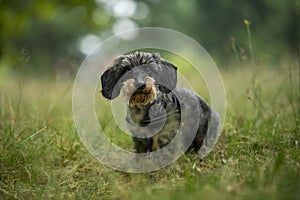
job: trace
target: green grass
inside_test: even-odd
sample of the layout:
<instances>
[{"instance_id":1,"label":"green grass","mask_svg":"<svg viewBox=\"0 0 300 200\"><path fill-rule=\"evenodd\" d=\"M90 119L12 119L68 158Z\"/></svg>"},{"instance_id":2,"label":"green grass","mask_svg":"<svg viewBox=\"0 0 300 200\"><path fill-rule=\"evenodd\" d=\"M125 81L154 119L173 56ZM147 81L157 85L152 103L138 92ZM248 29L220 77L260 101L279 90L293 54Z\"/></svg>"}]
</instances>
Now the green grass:
<instances>
[{"instance_id":1,"label":"green grass","mask_svg":"<svg viewBox=\"0 0 300 200\"><path fill-rule=\"evenodd\" d=\"M212 152L200 162L195 155L185 155L169 166L158 171L142 174L131 174L115 171L103 165L93 158L81 143L77 135L72 116L71 100L73 80L62 80L22 77L5 74L0 80L0 199L158 199L274 199L300 199L300 130L298 92L298 72L296 67L286 65L278 66L248 66L244 63L237 67L222 71L227 94L227 114L221 137ZM130 140L126 137L119 137L119 130L115 127L111 117L99 116L106 132L111 133L110 137L121 146L130 147ZM108 102L99 101L105 112L109 114ZM201 94L201 88L196 88L197 92Z\"/></svg>"}]
</instances>

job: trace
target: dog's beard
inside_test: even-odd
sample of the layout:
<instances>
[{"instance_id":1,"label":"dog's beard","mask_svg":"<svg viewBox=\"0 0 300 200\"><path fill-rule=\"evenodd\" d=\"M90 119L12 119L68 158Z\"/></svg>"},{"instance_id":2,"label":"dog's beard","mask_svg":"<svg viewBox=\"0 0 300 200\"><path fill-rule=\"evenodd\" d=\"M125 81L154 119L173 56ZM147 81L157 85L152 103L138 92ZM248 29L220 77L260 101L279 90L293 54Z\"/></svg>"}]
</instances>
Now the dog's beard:
<instances>
[{"instance_id":1,"label":"dog's beard","mask_svg":"<svg viewBox=\"0 0 300 200\"><path fill-rule=\"evenodd\" d=\"M124 95L127 101L130 106L144 106L151 103L155 100L157 95L157 91L155 86L154 83L154 79L150 78L147 78L145 87L142 89L136 88L134 85L134 81L133 79L129 79L124 82L124 85L122 89Z\"/></svg>"},{"instance_id":2,"label":"dog's beard","mask_svg":"<svg viewBox=\"0 0 300 200\"><path fill-rule=\"evenodd\" d=\"M156 88L152 85L147 86L146 84L146 87L141 91L134 92L131 96L129 100L129 104L132 106L144 106L153 102L156 97Z\"/></svg>"}]
</instances>

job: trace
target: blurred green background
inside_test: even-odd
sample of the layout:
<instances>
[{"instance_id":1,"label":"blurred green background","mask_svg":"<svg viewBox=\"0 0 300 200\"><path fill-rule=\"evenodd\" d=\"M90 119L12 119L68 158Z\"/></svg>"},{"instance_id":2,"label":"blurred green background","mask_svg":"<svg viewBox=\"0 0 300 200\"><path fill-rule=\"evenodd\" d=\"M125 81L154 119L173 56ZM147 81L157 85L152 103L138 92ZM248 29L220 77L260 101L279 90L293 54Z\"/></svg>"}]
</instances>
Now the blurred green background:
<instances>
[{"instance_id":1,"label":"blurred green background","mask_svg":"<svg viewBox=\"0 0 300 200\"><path fill-rule=\"evenodd\" d=\"M253 52L256 62L277 62L283 59L289 59L296 56L297 43L297 22L299 28L299 6L297 7L297 0L248 0L244 1L230 0L225 1L217 0L212 1L198 0L181 1L177 0L63 0L44 1L40 0L0 0L0 65L3 70L13 70L32 73L47 72L70 74L74 73L87 53L100 42L113 35L126 30L138 27L153 26L170 28L184 33L192 37L204 47L220 67L225 67L233 61L241 62L250 59L249 39L244 21L249 20L252 39Z\"/></svg>"},{"instance_id":2,"label":"blurred green background","mask_svg":"<svg viewBox=\"0 0 300 200\"><path fill-rule=\"evenodd\" d=\"M300 74L299 67L300 59L299 46L300 0L172 0L47 0L0 0L0 199L164 199L300 199ZM193 38L205 48L219 67L226 89L226 117L220 138L211 153L201 161L196 154L185 154L169 166L154 172L142 174L130 174L109 168L102 164L91 155L82 143L77 133L73 118L72 101L72 90L77 70L87 54L100 42L113 35L133 28L146 26L165 27L179 31ZM115 121L111 111L111 103L96 92L95 97L95 108L101 127L111 142L124 149L132 148L131 138L120 130ZM186 60L169 52L163 52L162 56L178 66L179 73L189 81L195 91L209 101L209 93L204 82Z\"/></svg>"}]
</instances>

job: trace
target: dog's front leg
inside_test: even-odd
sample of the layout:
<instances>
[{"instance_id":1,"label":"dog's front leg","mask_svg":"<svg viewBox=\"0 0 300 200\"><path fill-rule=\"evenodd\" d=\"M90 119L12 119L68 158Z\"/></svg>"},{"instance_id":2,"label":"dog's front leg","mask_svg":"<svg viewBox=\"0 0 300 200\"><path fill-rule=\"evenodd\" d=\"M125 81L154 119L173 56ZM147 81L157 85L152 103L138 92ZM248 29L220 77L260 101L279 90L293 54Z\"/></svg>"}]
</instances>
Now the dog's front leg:
<instances>
[{"instance_id":1,"label":"dog's front leg","mask_svg":"<svg viewBox=\"0 0 300 200\"><path fill-rule=\"evenodd\" d=\"M133 139L134 143L134 147L136 151L136 153L148 153L152 151L152 139L150 138L138 138L134 137Z\"/></svg>"}]
</instances>

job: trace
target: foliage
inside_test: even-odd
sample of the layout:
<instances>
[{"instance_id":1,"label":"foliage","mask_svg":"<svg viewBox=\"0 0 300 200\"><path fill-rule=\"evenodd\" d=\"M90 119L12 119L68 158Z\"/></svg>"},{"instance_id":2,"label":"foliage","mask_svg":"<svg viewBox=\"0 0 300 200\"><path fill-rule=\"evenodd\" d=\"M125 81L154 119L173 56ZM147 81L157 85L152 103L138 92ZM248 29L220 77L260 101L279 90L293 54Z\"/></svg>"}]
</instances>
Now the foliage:
<instances>
[{"instance_id":1,"label":"foliage","mask_svg":"<svg viewBox=\"0 0 300 200\"><path fill-rule=\"evenodd\" d=\"M132 16L117 16L113 9L118 1L93 0L43 1L32 0L24 1L19 0L5 1L1 0L0 5L0 57L3 63L19 70L25 68L25 71L44 71L48 69L54 70L61 68L74 71L82 60L84 55L80 52L78 42L88 34L94 34L104 40L114 33L114 28L120 20L127 19L138 23L139 27L148 26L165 27L180 31L190 36L199 42L220 63L233 60L237 54L241 59L250 59L250 51L247 46L247 34L242 21L246 19L250 22L253 39L253 51L258 62L279 60L289 55L296 56L297 34L296 30L299 25L299 9L296 5L298 0L287 1L283 0L241 1L205 1L191 0L187 2L179 0L157 0L153 1L145 0L121 0L125 2L135 2L136 8ZM135 17L135 13L141 12L148 13L147 8L150 13L142 18ZM133 9L129 7L125 12L130 13Z\"/></svg>"},{"instance_id":2,"label":"foliage","mask_svg":"<svg viewBox=\"0 0 300 200\"><path fill-rule=\"evenodd\" d=\"M222 71L228 95L228 112L220 140L209 156L200 161L196 155L184 155L174 163L167 167L155 172L143 174L129 174L112 170L106 167L91 156L78 138L72 117L71 104L72 80L59 80L12 76L1 79L0 114L1 118L0 125L0 196L4 199L139 199L197 199L201 198L218 199L259 199L272 198L299 199L300 175L299 116L297 112L298 104L295 89L298 78L292 68L291 74L288 67L278 67L276 71L273 67L259 66L254 68L251 66ZM108 115L111 105L102 98L97 98L97 104L102 105L100 114L103 118L101 122L105 130L115 143L127 146L131 142L118 136L120 132L113 126L114 122Z\"/></svg>"},{"instance_id":3,"label":"foliage","mask_svg":"<svg viewBox=\"0 0 300 200\"><path fill-rule=\"evenodd\" d=\"M134 1L146 12L149 8L149 14L144 18L133 15L125 17L118 16L112 11L113 2L119 1L91 0L40 1L36 0L0 0L0 161L0 199L175 199L276 199L299 199L300 177L300 103L300 79L294 55L300 60L299 47L299 0L224 1L138 0ZM115 24L124 18L134 21L140 26L161 26L181 31L191 36L203 45L222 67L221 71L225 84L227 96L227 114L221 137L212 152L207 157L200 161L196 155L185 155L169 166L158 171L142 174L126 174L106 167L92 157L82 144L78 137L72 117L71 101L73 80L70 74L74 73L84 55L80 52L79 43L87 34L93 34L103 39L113 34ZM120 135L121 131L115 126L110 111L110 103L97 95L96 100L100 122L111 141L123 148L131 148L131 141L129 137ZM210 94L192 70L183 67L178 70L188 79L198 93L206 98ZM163 55L179 66L187 66L187 62L175 58L165 51ZM57 71L56 77L50 76L49 71ZM35 76L38 71L45 76ZM298 56L295 50L298 44Z\"/></svg>"},{"instance_id":4,"label":"foliage","mask_svg":"<svg viewBox=\"0 0 300 200\"><path fill-rule=\"evenodd\" d=\"M194 38L208 50L215 58L219 58L223 61L230 60L234 57L230 44L230 38L234 37L238 44L239 53L245 56L245 60L251 55L247 47L247 34L243 26L243 19L249 20L252 28L255 43L254 46L257 57L261 60L265 60L269 61L279 56L283 55L282 52L289 53L295 55L297 40L296 30L297 24L297 20L296 13L300 11L295 8L295 1L287 1L279 0L271 1L267 0L259 1L232 1L234 0L224 1L219 0L213 1L203 1L193 0L188 2L178 0L174 1L170 0L165 0L158 3L153 3L153 1L147 1L151 7L152 12L149 17L144 20L142 25L161 26L177 30L187 34Z\"/></svg>"},{"instance_id":5,"label":"foliage","mask_svg":"<svg viewBox=\"0 0 300 200\"><path fill-rule=\"evenodd\" d=\"M97 6L95 2L91 0L61 1L39 1L33 0L25 1L14 0L10 1L0 1L0 55L1 59L8 62L11 66L20 70L21 67L34 68L32 71L37 69L44 70L51 68L59 67L70 68L73 60L82 56L78 48L77 42L79 38L88 33L99 31L109 23L109 20L100 25L95 23L92 19L94 10L98 9L98 12L104 12L102 8Z\"/></svg>"}]
</instances>

